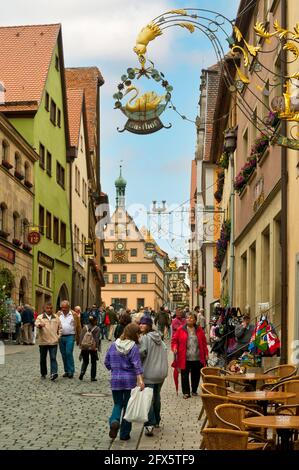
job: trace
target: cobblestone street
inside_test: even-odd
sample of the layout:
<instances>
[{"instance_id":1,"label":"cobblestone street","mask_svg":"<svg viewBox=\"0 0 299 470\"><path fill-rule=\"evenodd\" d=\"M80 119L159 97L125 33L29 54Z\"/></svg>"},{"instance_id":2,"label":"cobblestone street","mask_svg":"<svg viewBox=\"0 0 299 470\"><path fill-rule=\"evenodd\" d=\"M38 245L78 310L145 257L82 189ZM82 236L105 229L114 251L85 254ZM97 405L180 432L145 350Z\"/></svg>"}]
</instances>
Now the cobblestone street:
<instances>
[{"instance_id":1,"label":"cobblestone street","mask_svg":"<svg viewBox=\"0 0 299 470\"><path fill-rule=\"evenodd\" d=\"M5 364L0 366L0 394L2 398L0 408L1 421L0 432L0 449L61 449L73 450L78 449L131 450L135 449L154 450L162 449L167 450L198 449L200 440L198 416L201 400L197 397L183 401L182 394L176 395L172 374L173 368L169 367L169 374L162 389L162 421L159 429L155 429L155 435L151 437L144 436L142 425L133 424L130 441L121 441L117 437L113 442L108 435L108 420L112 407L112 400L109 381L110 375L103 365L104 354L108 344L107 341L102 341L103 350L98 365L97 382L90 382L89 369L82 382L78 380L79 360L79 350L75 348L76 370L74 379L62 378L63 369L60 352L58 350L59 376L56 382L40 379L38 346L16 346L6 344ZM173 355L169 351L169 363Z\"/></svg>"}]
</instances>

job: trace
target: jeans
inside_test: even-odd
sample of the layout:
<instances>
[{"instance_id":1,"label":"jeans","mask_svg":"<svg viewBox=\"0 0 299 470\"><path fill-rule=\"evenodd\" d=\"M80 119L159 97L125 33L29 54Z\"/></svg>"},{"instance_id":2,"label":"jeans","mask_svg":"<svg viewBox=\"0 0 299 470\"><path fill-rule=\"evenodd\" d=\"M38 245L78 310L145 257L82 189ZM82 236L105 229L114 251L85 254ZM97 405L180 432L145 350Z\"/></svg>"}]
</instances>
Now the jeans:
<instances>
[{"instance_id":1,"label":"jeans","mask_svg":"<svg viewBox=\"0 0 299 470\"><path fill-rule=\"evenodd\" d=\"M110 427L112 423L116 421L120 423L121 422L120 431L120 438L126 437L130 435L132 424L124 419L121 420L121 413L123 417L124 416L129 398L130 398L131 390L112 390L112 394L114 403L114 408L113 406L112 414L109 420Z\"/></svg>"},{"instance_id":2,"label":"jeans","mask_svg":"<svg viewBox=\"0 0 299 470\"><path fill-rule=\"evenodd\" d=\"M64 372L73 375L75 371L73 352L75 340L75 335L68 335L66 336L61 336L59 343L60 351L62 356L64 367Z\"/></svg>"},{"instance_id":3,"label":"jeans","mask_svg":"<svg viewBox=\"0 0 299 470\"><path fill-rule=\"evenodd\" d=\"M181 370L182 391L184 395L190 395L190 391L189 374L191 371L191 381L192 393L197 393L197 391L200 379L200 372L202 365L199 361L186 361L186 368Z\"/></svg>"},{"instance_id":4,"label":"jeans","mask_svg":"<svg viewBox=\"0 0 299 470\"><path fill-rule=\"evenodd\" d=\"M146 384L145 386L153 389L153 397L151 405L148 416L148 421L143 425L147 426L150 426L159 425L161 418L160 412L161 410L161 398L160 394L163 383L162 381L162 383L154 384Z\"/></svg>"},{"instance_id":5,"label":"jeans","mask_svg":"<svg viewBox=\"0 0 299 470\"><path fill-rule=\"evenodd\" d=\"M83 361L81 369L81 375L85 375L87 368L89 364L89 357L90 355L91 363L91 378L96 378L97 362L98 354L97 356L97 351L93 351L83 350L81 352L82 359Z\"/></svg>"},{"instance_id":6,"label":"jeans","mask_svg":"<svg viewBox=\"0 0 299 470\"><path fill-rule=\"evenodd\" d=\"M107 326L104 324L100 324L101 339L104 339L104 336L108 341L108 335Z\"/></svg>"},{"instance_id":7,"label":"jeans","mask_svg":"<svg viewBox=\"0 0 299 470\"><path fill-rule=\"evenodd\" d=\"M42 377L47 375L47 354L49 350L51 375L56 374L58 370L58 366L56 358L57 352L57 345L41 345L43 346L39 346L40 352L40 369Z\"/></svg>"}]
</instances>

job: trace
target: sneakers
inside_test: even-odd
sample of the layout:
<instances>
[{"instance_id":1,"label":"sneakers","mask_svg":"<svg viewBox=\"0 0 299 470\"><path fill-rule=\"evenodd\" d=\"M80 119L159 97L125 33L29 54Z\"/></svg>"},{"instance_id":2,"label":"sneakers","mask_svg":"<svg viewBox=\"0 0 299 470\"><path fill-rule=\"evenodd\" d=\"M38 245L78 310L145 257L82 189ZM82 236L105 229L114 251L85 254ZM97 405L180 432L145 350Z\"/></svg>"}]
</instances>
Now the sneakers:
<instances>
[{"instance_id":1,"label":"sneakers","mask_svg":"<svg viewBox=\"0 0 299 470\"><path fill-rule=\"evenodd\" d=\"M58 378L58 374L56 373L52 375L51 374L51 379L49 380L54 381Z\"/></svg>"},{"instance_id":2,"label":"sneakers","mask_svg":"<svg viewBox=\"0 0 299 470\"><path fill-rule=\"evenodd\" d=\"M148 436L153 436L153 428L155 427L151 426L145 426L145 435Z\"/></svg>"},{"instance_id":3,"label":"sneakers","mask_svg":"<svg viewBox=\"0 0 299 470\"><path fill-rule=\"evenodd\" d=\"M113 439L116 438L120 425L118 421L113 421L110 426L109 437Z\"/></svg>"},{"instance_id":4,"label":"sneakers","mask_svg":"<svg viewBox=\"0 0 299 470\"><path fill-rule=\"evenodd\" d=\"M68 378L71 379L73 378L73 374L68 374Z\"/></svg>"}]
</instances>

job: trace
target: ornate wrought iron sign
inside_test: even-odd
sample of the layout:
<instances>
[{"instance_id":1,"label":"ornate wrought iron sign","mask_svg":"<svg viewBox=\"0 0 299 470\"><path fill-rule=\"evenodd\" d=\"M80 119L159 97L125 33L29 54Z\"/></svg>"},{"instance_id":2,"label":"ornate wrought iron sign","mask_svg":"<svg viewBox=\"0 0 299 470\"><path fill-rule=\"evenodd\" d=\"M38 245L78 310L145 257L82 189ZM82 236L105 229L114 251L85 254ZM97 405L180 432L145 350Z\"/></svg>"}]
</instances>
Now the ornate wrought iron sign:
<instances>
[{"instance_id":1,"label":"ornate wrought iron sign","mask_svg":"<svg viewBox=\"0 0 299 470\"><path fill-rule=\"evenodd\" d=\"M141 68L127 68L127 74L122 75L121 82L118 86L118 91L112 96L116 100L114 109L120 109L124 115L129 119L122 130L118 129L119 132L128 131L135 134L150 134L158 131L163 128L170 128L171 124L168 126L164 126L159 117L165 110L171 98L171 92L173 89L165 79L164 74L155 69L153 62L149 68L144 68L143 62ZM150 78L160 83L164 89L164 94L159 95L153 91L145 92L140 97L140 90L131 82L137 77L138 80L142 77ZM123 105L122 100L126 95L130 95L130 99Z\"/></svg>"}]
</instances>

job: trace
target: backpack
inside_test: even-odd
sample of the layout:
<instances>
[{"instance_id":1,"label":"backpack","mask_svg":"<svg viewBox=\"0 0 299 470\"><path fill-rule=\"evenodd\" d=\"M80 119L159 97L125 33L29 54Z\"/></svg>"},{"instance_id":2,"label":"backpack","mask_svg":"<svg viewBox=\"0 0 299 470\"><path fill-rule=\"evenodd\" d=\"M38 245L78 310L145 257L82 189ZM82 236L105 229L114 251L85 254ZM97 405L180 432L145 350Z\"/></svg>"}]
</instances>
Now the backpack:
<instances>
[{"instance_id":1,"label":"backpack","mask_svg":"<svg viewBox=\"0 0 299 470\"><path fill-rule=\"evenodd\" d=\"M91 350L96 351L97 349L96 342L92 333L96 327L96 326L92 328L92 330L87 329L82 340L81 345L81 349L84 350Z\"/></svg>"}]
</instances>

